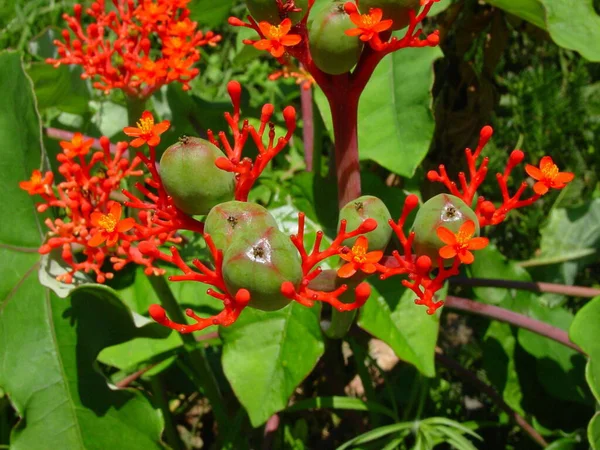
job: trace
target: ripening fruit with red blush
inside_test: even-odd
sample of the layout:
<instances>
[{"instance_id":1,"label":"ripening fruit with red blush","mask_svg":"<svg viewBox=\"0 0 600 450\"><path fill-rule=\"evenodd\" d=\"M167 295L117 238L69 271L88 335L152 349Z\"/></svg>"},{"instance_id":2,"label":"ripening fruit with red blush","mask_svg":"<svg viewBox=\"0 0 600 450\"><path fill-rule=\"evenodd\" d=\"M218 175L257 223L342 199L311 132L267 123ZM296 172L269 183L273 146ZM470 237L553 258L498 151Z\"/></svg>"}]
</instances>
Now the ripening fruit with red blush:
<instances>
[{"instance_id":1,"label":"ripening fruit with red blush","mask_svg":"<svg viewBox=\"0 0 600 450\"><path fill-rule=\"evenodd\" d=\"M290 238L275 227L271 227L261 230L254 229L235 234L223 257L223 276L228 292L236 292L240 289L247 289L250 293L251 298L249 306L265 311L272 311L280 309L289 304L290 300L281 293L281 286L283 282L288 281L298 288L303 277L300 255L290 240Z\"/></svg>"},{"instance_id":2,"label":"ripening fruit with red blush","mask_svg":"<svg viewBox=\"0 0 600 450\"><path fill-rule=\"evenodd\" d=\"M165 190L173 199L176 206L184 212L191 215L207 214L211 208L220 203L233 199L234 195L235 181L234 174L220 169L215 165L216 159L225 155L215 145L203 139L192 137L182 137L179 142L169 147L162 156L160 163L160 174Z\"/></svg>"},{"instance_id":3,"label":"ripening fruit with red blush","mask_svg":"<svg viewBox=\"0 0 600 450\"><path fill-rule=\"evenodd\" d=\"M437 234L437 230L441 225L456 234L463 224L468 221L473 221L475 225L475 237L479 236L480 230L479 221L474 211L461 199L453 195L447 194L439 194L423 204L417 213L413 226L413 230L415 234L414 246L415 252L418 256L428 256L431 260L434 267L438 267L439 249L447 245L440 240ZM453 260L446 260L445 265L451 265Z\"/></svg>"},{"instance_id":4,"label":"ripening fruit with red blush","mask_svg":"<svg viewBox=\"0 0 600 450\"><path fill-rule=\"evenodd\" d=\"M387 246L391 238L393 231L388 223L391 218L391 214L385 204L379 198L369 195L365 195L349 202L340 210L339 221L346 220L347 222L346 231L354 231L364 220L371 218L377 221L377 228L363 235L368 238L369 251L374 250L384 250ZM357 238L357 237L345 240L342 245L352 248Z\"/></svg>"},{"instance_id":5,"label":"ripening fruit with red blush","mask_svg":"<svg viewBox=\"0 0 600 450\"><path fill-rule=\"evenodd\" d=\"M399 30L405 27L409 24L409 12L412 8L417 14L420 7L420 0L359 0L358 5L361 13L366 14L369 12L370 8L380 8L383 12L383 20L390 19L393 21L391 30Z\"/></svg>"},{"instance_id":6,"label":"ripening fruit with red blush","mask_svg":"<svg viewBox=\"0 0 600 450\"><path fill-rule=\"evenodd\" d=\"M344 2L333 2L332 4L322 9L310 20L309 31L309 42L311 55L317 67L326 73L334 75L340 74L350 71L358 62L364 43L356 36L346 36L345 31L356 27L343 7Z\"/></svg>"},{"instance_id":7,"label":"ripening fruit with red blush","mask_svg":"<svg viewBox=\"0 0 600 450\"><path fill-rule=\"evenodd\" d=\"M300 11L294 12L289 12L281 11L276 0L247 0L246 3L248 9L253 18L258 22L265 21L273 25L278 25L281 21L287 17L295 24L301 21L307 13L308 7L308 0L294 0L295 9L300 9ZM286 1L284 0L281 2L285 8Z\"/></svg>"},{"instance_id":8,"label":"ripening fruit with red blush","mask_svg":"<svg viewBox=\"0 0 600 450\"><path fill-rule=\"evenodd\" d=\"M265 230L271 227L277 227L276 221L267 209L255 203L235 201L230 201L218 205L212 208L205 220L205 227L204 231L210 235L217 248L225 251L229 246L232 240L236 234L254 230Z\"/></svg>"}]
</instances>

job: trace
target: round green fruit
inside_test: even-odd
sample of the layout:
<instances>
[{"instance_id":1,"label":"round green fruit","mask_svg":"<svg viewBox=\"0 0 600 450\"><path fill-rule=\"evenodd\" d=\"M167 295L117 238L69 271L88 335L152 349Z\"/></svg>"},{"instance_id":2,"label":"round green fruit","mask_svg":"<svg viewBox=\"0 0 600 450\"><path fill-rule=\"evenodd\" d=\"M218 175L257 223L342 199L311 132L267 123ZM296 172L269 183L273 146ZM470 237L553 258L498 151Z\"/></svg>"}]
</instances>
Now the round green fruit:
<instances>
[{"instance_id":1,"label":"round green fruit","mask_svg":"<svg viewBox=\"0 0 600 450\"><path fill-rule=\"evenodd\" d=\"M339 217L340 221L344 219L347 221L346 231L353 231L365 220L369 218L375 219L378 225L376 229L365 234L369 242L369 251L376 250L384 250L387 246L391 238L393 231L388 223L391 218L391 214L385 204L378 198L373 196L365 195L351 201L341 209ZM352 247L357 237L343 241L345 246Z\"/></svg>"},{"instance_id":2,"label":"round green fruit","mask_svg":"<svg viewBox=\"0 0 600 450\"><path fill-rule=\"evenodd\" d=\"M349 15L344 11L343 2L334 2L330 5L320 10L311 21L309 29L309 42L312 59L320 70L326 73L334 75L341 74L349 71L355 66L359 59L364 44L357 36L347 36L344 32L349 29L356 28L355 24L351 21Z\"/></svg>"},{"instance_id":3,"label":"round green fruit","mask_svg":"<svg viewBox=\"0 0 600 450\"><path fill-rule=\"evenodd\" d=\"M431 259L433 267L438 267L439 249L446 245L441 241L437 235L437 230L441 225L456 234L464 223L470 220L475 223L475 232L474 236L479 236L480 231L478 218L473 210L461 199L455 196L447 194L439 194L423 204L416 215L413 227L415 234L414 247L415 251L418 256L427 256ZM447 264L449 265L452 261L448 259Z\"/></svg>"},{"instance_id":4,"label":"round green fruit","mask_svg":"<svg viewBox=\"0 0 600 450\"><path fill-rule=\"evenodd\" d=\"M165 190L173 199L176 206L184 212L191 215L207 214L211 208L218 204L232 199L234 195L235 181L234 174L220 169L215 165L216 159L225 155L214 145L203 139L192 137L182 137L178 143L169 147L162 156L160 163L160 174Z\"/></svg>"},{"instance_id":5,"label":"round green fruit","mask_svg":"<svg viewBox=\"0 0 600 450\"><path fill-rule=\"evenodd\" d=\"M393 23L391 30L399 30L405 27L409 24L409 11L413 9L418 12L420 5L420 0L359 0L359 8L362 13L365 14L369 12L370 8L380 8L383 12L383 20L390 19L394 22Z\"/></svg>"},{"instance_id":6,"label":"round green fruit","mask_svg":"<svg viewBox=\"0 0 600 450\"><path fill-rule=\"evenodd\" d=\"M277 25L286 17L282 17L276 0L247 0L246 2L249 12L256 21L266 21L273 25ZM301 9L301 11L288 13L287 15L294 24L301 21L307 13L308 7L308 0L295 0L295 7ZM285 5L285 0L281 1Z\"/></svg>"},{"instance_id":7,"label":"round green fruit","mask_svg":"<svg viewBox=\"0 0 600 450\"><path fill-rule=\"evenodd\" d=\"M212 208L206 218L205 222L205 232L209 234L217 248L225 251L229 246L232 240L236 234L254 230L262 231L272 227L277 227L277 223L267 209L255 203L235 201L230 201L218 205Z\"/></svg>"},{"instance_id":8,"label":"round green fruit","mask_svg":"<svg viewBox=\"0 0 600 450\"><path fill-rule=\"evenodd\" d=\"M240 233L236 233L224 255L223 264L223 277L227 288L232 295L240 289L244 288L250 292L251 298L249 306L265 311L272 311L280 309L289 304L290 300L281 293L281 286L284 281L290 281L297 289L303 277L303 273L299 254L287 235L272 227L260 232L253 230Z\"/></svg>"}]
</instances>

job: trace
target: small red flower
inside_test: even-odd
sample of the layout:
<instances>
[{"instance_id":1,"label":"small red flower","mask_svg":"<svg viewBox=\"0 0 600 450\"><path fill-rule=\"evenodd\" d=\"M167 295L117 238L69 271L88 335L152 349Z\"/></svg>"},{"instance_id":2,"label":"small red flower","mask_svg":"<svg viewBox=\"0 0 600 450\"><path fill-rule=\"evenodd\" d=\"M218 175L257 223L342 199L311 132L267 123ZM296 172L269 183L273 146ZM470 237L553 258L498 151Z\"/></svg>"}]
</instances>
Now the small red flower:
<instances>
[{"instance_id":1,"label":"small red flower","mask_svg":"<svg viewBox=\"0 0 600 450\"><path fill-rule=\"evenodd\" d=\"M355 244L349 252L338 255L343 259L348 262L338 269L337 275L342 278L348 278L354 275L359 270L363 271L364 273L371 274L377 270L375 264L379 262L383 256L383 251L373 251L367 253L368 245L368 240L363 234L356 239Z\"/></svg>"},{"instance_id":2,"label":"small red flower","mask_svg":"<svg viewBox=\"0 0 600 450\"><path fill-rule=\"evenodd\" d=\"M20 188L27 191L30 195L41 194L39 195L48 193L53 180L53 176L52 172L47 172L42 178L42 173L38 170L33 170L31 178L27 181L23 181L19 183Z\"/></svg>"},{"instance_id":3,"label":"small red flower","mask_svg":"<svg viewBox=\"0 0 600 450\"><path fill-rule=\"evenodd\" d=\"M71 142L64 141L60 141L60 145L64 151L64 154L69 158L74 158L77 156L85 156L89 151L94 141L93 139L84 139L82 133L76 132L73 136Z\"/></svg>"},{"instance_id":4,"label":"small red flower","mask_svg":"<svg viewBox=\"0 0 600 450\"><path fill-rule=\"evenodd\" d=\"M527 164L525 168L527 174L537 181L533 187L534 191L539 195L543 195L547 193L550 188L559 189L563 189L574 178L574 174L570 172L559 172L559 169L550 156L546 156L541 159L539 168L532 165Z\"/></svg>"},{"instance_id":5,"label":"small red flower","mask_svg":"<svg viewBox=\"0 0 600 450\"><path fill-rule=\"evenodd\" d=\"M265 38L258 41L253 44L256 49L269 51L271 55L277 58L283 56L286 46L294 46L301 42L301 36L293 34L292 35L288 35L292 25L291 19L287 18L282 21L280 25L276 26L264 21L258 24L261 31Z\"/></svg>"},{"instance_id":6,"label":"small red flower","mask_svg":"<svg viewBox=\"0 0 600 450\"><path fill-rule=\"evenodd\" d=\"M475 223L471 219L462 225L456 234L441 225L436 231L439 238L443 243L448 244L439 250L439 255L445 259L451 259L458 256L463 264L470 264L474 261L474 257L470 250L479 250L484 248L489 244L489 239L482 237L477 237L473 238L475 231Z\"/></svg>"},{"instance_id":7,"label":"small red flower","mask_svg":"<svg viewBox=\"0 0 600 450\"><path fill-rule=\"evenodd\" d=\"M158 145L160 142L160 135L166 131L167 131L170 126L170 121L165 120L157 124L155 124L153 116L149 111L144 111L141 118L137 123L137 127L125 127L123 131L128 136L137 137L129 144L133 147L139 147L147 143L148 145L153 147Z\"/></svg>"},{"instance_id":8,"label":"small red flower","mask_svg":"<svg viewBox=\"0 0 600 450\"><path fill-rule=\"evenodd\" d=\"M360 36L361 40L366 42L370 40L378 33L387 30L392 26L393 22L392 20L381 20L384 12L379 8L371 8L368 14L361 14L357 11L350 13L350 19L357 27L345 31L345 34L349 36Z\"/></svg>"},{"instance_id":9,"label":"small red flower","mask_svg":"<svg viewBox=\"0 0 600 450\"><path fill-rule=\"evenodd\" d=\"M106 245L110 247L116 244L121 234L133 228L136 221L132 218L128 218L121 220L122 208L120 203L114 202L110 207L108 215L97 211L91 214L91 224L99 229L92 235L92 237L88 242L89 247L97 247L106 241Z\"/></svg>"}]
</instances>

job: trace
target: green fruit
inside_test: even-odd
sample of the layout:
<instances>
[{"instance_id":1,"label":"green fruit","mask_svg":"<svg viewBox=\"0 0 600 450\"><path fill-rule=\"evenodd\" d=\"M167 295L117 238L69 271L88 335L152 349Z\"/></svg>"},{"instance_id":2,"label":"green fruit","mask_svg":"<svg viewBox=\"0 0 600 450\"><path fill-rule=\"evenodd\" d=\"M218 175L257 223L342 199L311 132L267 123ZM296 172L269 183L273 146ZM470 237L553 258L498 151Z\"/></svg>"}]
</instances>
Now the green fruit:
<instances>
[{"instance_id":1,"label":"green fruit","mask_svg":"<svg viewBox=\"0 0 600 450\"><path fill-rule=\"evenodd\" d=\"M326 73L334 75L341 74L349 71L355 66L359 59L364 43L356 36L348 36L343 32L356 27L343 9L343 2L334 2L329 6L324 8L316 14L309 27L309 43L312 58L319 69Z\"/></svg>"},{"instance_id":2,"label":"green fruit","mask_svg":"<svg viewBox=\"0 0 600 450\"><path fill-rule=\"evenodd\" d=\"M281 286L284 281L290 281L297 289L303 277L303 273L299 254L287 235L272 227L260 232L253 230L240 233L236 233L224 255L223 264L223 277L227 288L233 296L239 289L244 288L250 292L251 298L249 306L265 311L279 310L289 304L290 300L281 293Z\"/></svg>"},{"instance_id":3,"label":"green fruit","mask_svg":"<svg viewBox=\"0 0 600 450\"><path fill-rule=\"evenodd\" d=\"M405 27L409 24L409 10L414 9L417 13L421 5L419 0L359 0L359 8L362 13L365 14L369 12L370 8L380 8L383 12L383 20L389 19L393 20L393 24L391 30L399 30Z\"/></svg>"},{"instance_id":4,"label":"green fruit","mask_svg":"<svg viewBox=\"0 0 600 450\"><path fill-rule=\"evenodd\" d=\"M217 248L225 251L229 246L232 240L237 233L241 233L252 230L257 230L262 231L268 228L278 226L275 220L268 210L258 204L238 201L231 201L214 206L207 216L205 222L205 232L209 234Z\"/></svg>"},{"instance_id":5,"label":"green fruit","mask_svg":"<svg viewBox=\"0 0 600 450\"><path fill-rule=\"evenodd\" d=\"M246 2L249 12L256 21L266 21L273 25L278 25L286 16L282 17L276 0L247 0ZM287 15L294 24L301 21L307 13L308 7L308 0L295 0L295 7L301 9L301 11L289 13ZM285 0L281 1L285 5Z\"/></svg>"},{"instance_id":6,"label":"green fruit","mask_svg":"<svg viewBox=\"0 0 600 450\"><path fill-rule=\"evenodd\" d=\"M234 174L220 169L215 165L216 158L225 156L218 148L208 141L199 138L189 137L182 137L178 143L169 147L162 156L160 163L160 174L165 190L173 199L176 206L184 212L191 215L207 214L211 208L218 204L232 199L234 195L235 181Z\"/></svg>"},{"instance_id":7,"label":"green fruit","mask_svg":"<svg viewBox=\"0 0 600 450\"><path fill-rule=\"evenodd\" d=\"M388 223L391 218L390 212L384 203L378 198L373 196L365 195L350 202L343 207L340 212L339 220L345 219L347 223L346 231L354 231L363 221L369 218L375 219L378 225L376 229L364 234L368 238L369 244L368 251L377 250L384 250L390 241L393 231ZM343 241L345 246L352 247L358 237Z\"/></svg>"},{"instance_id":8,"label":"green fruit","mask_svg":"<svg viewBox=\"0 0 600 450\"><path fill-rule=\"evenodd\" d=\"M417 255L430 257L435 268L438 265L439 249L446 245L437 237L437 230L441 225L456 234L464 223L470 220L475 223L475 232L474 237L479 235L480 230L478 218L473 210L461 199L455 196L447 194L439 194L424 203L417 213L413 226L413 230L415 233L414 248ZM449 265L453 262L447 259L447 264Z\"/></svg>"}]
</instances>

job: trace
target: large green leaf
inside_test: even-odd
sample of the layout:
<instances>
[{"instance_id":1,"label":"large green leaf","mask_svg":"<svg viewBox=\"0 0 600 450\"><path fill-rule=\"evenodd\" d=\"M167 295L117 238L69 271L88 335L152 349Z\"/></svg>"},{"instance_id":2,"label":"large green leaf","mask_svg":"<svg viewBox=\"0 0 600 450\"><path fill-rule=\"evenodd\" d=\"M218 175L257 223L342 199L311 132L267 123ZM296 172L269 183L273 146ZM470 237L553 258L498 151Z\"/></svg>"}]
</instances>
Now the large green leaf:
<instances>
[{"instance_id":1,"label":"large green leaf","mask_svg":"<svg viewBox=\"0 0 600 450\"><path fill-rule=\"evenodd\" d=\"M580 206L573 208L560 208L552 211L546 225L541 231L540 253L538 258L547 258L558 257L577 250L584 250L597 251L600 247L600 199L595 199ZM584 266L595 260L594 255L583 258L532 269L531 272L536 280L565 284L573 284L577 274ZM567 297L556 294L545 294L542 298L543 302L551 306L563 303Z\"/></svg>"},{"instance_id":2,"label":"large green leaf","mask_svg":"<svg viewBox=\"0 0 600 450\"><path fill-rule=\"evenodd\" d=\"M435 376L434 358L439 326L439 320L440 312L433 315L428 315L425 308L414 304L415 294L401 285L399 279L394 278L384 281L370 280L373 288L371 296L361 310L358 325L365 330L390 345L398 357L412 364L425 375L429 377Z\"/></svg>"},{"instance_id":3,"label":"large green leaf","mask_svg":"<svg viewBox=\"0 0 600 450\"><path fill-rule=\"evenodd\" d=\"M32 78L39 109L42 111L47 108L57 108L62 111L73 114L83 114L87 112L89 108L88 103L91 97L90 92L86 83L80 76L82 72L78 66L61 66L57 68L45 63L33 63L28 70L28 75Z\"/></svg>"},{"instance_id":4,"label":"large green leaf","mask_svg":"<svg viewBox=\"0 0 600 450\"><path fill-rule=\"evenodd\" d=\"M526 20L541 28L546 29L555 43L562 47L576 51L586 58L592 61L600 61L600 17L594 7L593 0L485 0L489 3Z\"/></svg>"},{"instance_id":5,"label":"large green leaf","mask_svg":"<svg viewBox=\"0 0 600 450\"><path fill-rule=\"evenodd\" d=\"M41 286L36 277L39 260L37 249L43 238L41 224L32 198L18 187L18 181L29 178L32 169L40 167L41 157L40 125L31 83L26 76L17 53L2 53L0 57L0 85L6 89L0 114L0 196L0 218L6 226L0 227L0 347L0 386L7 393L21 420L12 434L11 448L32 450L49 448L90 449L118 448L125 449L160 448L162 419L140 392L112 390L94 366L96 357L101 348L130 338L137 334L154 334L156 327L137 329L130 314L108 288L85 288L74 293L71 301L58 298Z\"/></svg>"},{"instance_id":6,"label":"large green leaf","mask_svg":"<svg viewBox=\"0 0 600 450\"><path fill-rule=\"evenodd\" d=\"M597 450L600 449L600 413L596 413L593 417L588 426L587 434L590 445L593 450Z\"/></svg>"},{"instance_id":7,"label":"large green leaf","mask_svg":"<svg viewBox=\"0 0 600 450\"><path fill-rule=\"evenodd\" d=\"M589 386L597 400L600 402L600 329L597 327L600 322L600 297L596 297L579 310L572 323L569 331L569 335L572 341L578 345L585 351L589 358L586 376Z\"/></svg>"},{"instance_id":8,"label":"large green leaf","mask_svg":"<svg viewBox=\"0 0 600 450\"><path fill-rule=\"evenodd\" d=\"M290 397L300 382L309 374L324 351L324 345L319 322L319 307L307 308L294 302L281 310L274 312L264 312L248 308L242 314L236 323L229 327L221 327L220 333L224 343L222 360L224 372L238 398L247 411L253 425L258 426L265 422L271 415L286 408Z\"/></svg>"},{"instance_id":9,"label":"large green leaf","mask_svg":"<svg viewBox=\"0 0 600 450\"><path fill-rule=\"evenodd\" d=\"M430 91L433 80L433 61L443 55L438 47L404 49L385 57L379 64L361 97L359 108L359 125L358 129L360 156L360 160L372 160L384 167L402 176L411 177L427 153L434 130L434 122L430 106L432 100ZM317 91L315 97L327 128L332 134L332 121L327 101L321 91Z\"/></svg>"},{"instance_id":10,"label":"large green leaf","mask_svg":"<svg viewBox=\"0 0 600 450\"><path fill-rule=\"evenodd\" d=\"M198 21L201 29L208 27L214 27L222 25L229 16L234 2L233 0L221 0L217 1L211 0L193 0L188 6L191 12L191 16L192 20Z\"/></svg>"}]
</instances>

